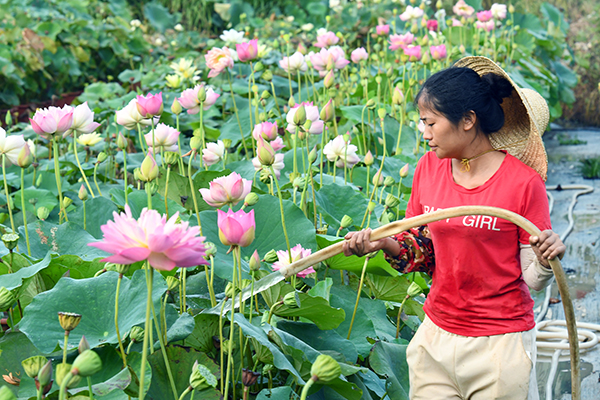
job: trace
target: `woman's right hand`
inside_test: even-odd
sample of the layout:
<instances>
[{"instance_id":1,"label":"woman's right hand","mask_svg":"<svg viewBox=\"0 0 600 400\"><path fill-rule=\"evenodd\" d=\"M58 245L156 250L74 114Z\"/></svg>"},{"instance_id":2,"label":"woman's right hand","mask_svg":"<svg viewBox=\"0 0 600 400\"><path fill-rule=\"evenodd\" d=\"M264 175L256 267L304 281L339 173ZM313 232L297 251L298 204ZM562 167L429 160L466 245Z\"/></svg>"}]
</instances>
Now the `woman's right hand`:
<instances>
[{"instance_id":1,"label":"woman's right hand","mask_svg":"<svg viewBox=\"0 0 600 400\"><path fill-rule=\"evenodd\" d=\"M350 232L345 236L345 240L343 244L343 253L347 256L356 255L360 257L370 253L378 251L383 249L386 253L394 255L394 253L398 254L399 252L398 244L393 239L387 238L375 241L370 241L371 229L369 228L363 230L354 232Z\"/></svg>"}]
</instances>

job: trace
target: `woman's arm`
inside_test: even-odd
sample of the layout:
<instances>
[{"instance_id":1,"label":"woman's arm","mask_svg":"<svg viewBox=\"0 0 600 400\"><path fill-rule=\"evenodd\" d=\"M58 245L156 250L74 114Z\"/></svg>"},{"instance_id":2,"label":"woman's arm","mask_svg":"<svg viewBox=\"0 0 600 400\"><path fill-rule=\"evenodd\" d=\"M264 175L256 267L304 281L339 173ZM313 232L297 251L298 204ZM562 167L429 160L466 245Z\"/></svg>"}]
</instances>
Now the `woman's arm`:
<instances>
[{"instance_id":1,"label":"woman's arm","mask_svg":"<svg viewBox=\"0 0 600 400\"><path fill-rule=\"evenodd\" d=\"M545 230L538 236L531 236L529 240L531 245L526 245L520 244L521 249L520 254L523 277L528 286L535 290L541 290L549 284L553 276L553 274L548 260L557 257L562 258L565 252L566 248L559 236L551 230Z\"/></svg>"}]
</instances>

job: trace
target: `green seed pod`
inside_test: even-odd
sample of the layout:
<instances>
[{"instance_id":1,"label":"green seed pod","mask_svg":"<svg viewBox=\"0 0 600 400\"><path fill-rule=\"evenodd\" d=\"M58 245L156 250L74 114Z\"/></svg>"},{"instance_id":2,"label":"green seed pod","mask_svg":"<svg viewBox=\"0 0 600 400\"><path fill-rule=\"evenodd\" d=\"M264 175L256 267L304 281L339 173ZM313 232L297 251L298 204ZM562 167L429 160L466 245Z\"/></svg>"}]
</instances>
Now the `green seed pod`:
<instances>
[{"instance_id":1,"label":"green seed pod","mask_svg":"<svg viewBox=\"0 0 600 400\"><path fill-rule=\"evenodd\" d=\"M395 184L395 180L390 176L386 176L384 180L384 185L387 187L391 186Z\"/></svg>"},{"instance_id":2,"label":"green seed pod","mask_svg":"<svg viewBox=\"0 0 600 400\"><path fill-rule=\"evenodd\" d=\"M126 264L114 264L115 270L117 272L122 275L126 274L128 271L130 267L130 265Z\"/></svg>"},{"instance_id":3,"label":"green seed pod","mask_svg":"<svg viewBox=\"0 0 600 400\"><path fill-rule=\"evenodd\" d=\"M278 261L278 257L275 250L273 249L271 250L265 254L264 259L264 261L268 263L272 263Z\"/></svg>"},{"instance_id":4,"label":"green seed pod","mask_svg":"<svg viewBox=\"0 0 600 400\"><path fill-rule=\"evenodd\" d=\"M205 249L206 247L205 253L207 257L213 256L217 253L217 249L215 244L211 242L205 242Z\"/></svg>"},{"instance_id":5,"label":"green seed pod","mask_svg":"<svg viewBox=\"0 0 600 400\"><path fill-rule=\"evenodd\" d=\"M267 70L263 72L261 77L265 80L267 81L271 81L273 77L273 75L271 71L269 70Z\"/></svg>"},{"instance_id":6,"label":"green seed pod","mask_svg":"<svg viewBox=\"0 0 600 400\"><path fill-rule=\"evenodd\" d=\"M6 311L14 304L16 300L12 292L7 289L5 288L7 287L0 287L0 311Z\"/></svg>"},{"instance_id":7,"label":"green seed pod","mask_svg":"<svg viewBox=\"0 0 600 400\"><path fill-rule=\"evenodd\" d=\"M37 377L41 369L48 361L46 357L40 356L34 356L26 359L21 362L23 368L28 377L33 378Z\"/></svg>"},{"instance_id":8,"label":"green seed pod","mask_svg":"<svg viewBox=\"0 0 600 400\"><path fill-rule=\"evenodd\" d=\"M202 141L201 137L197 136L193 136L190 140L190 146L192 150L194 150L198 151L198 149L200 149L202 145Z\"/></svg>"},{"instance_id":9,"label":"green seed pod","mask_svg":"<svg viewBox=\"0 0 600 400\"><path fill-rule=\"evenodd\" d=\"M68 197L64 197L63 200L63 204L64 208L66 208L70 206L73 202L73 200L72 199Z\"/></svg>"},{"instance_id":10,"label":"green seed pod","mask_svg":"<svg viewBox=\"0 0 600 400\"><path fill-rule=\"evenodd\" d=\"M90 350L90 346L89 343L83 334L79 344L78 349L79 354L80 354L87 350Z\"/></svg>"},{"instance_id":11,"label":"green seed pod","mask_svg":"<svg viewBox=\"0 0 600 400\"><path fill-rule=\"evenodd\" d=\"M296 291L292 292L290 292L286 294L283 298L283 304L290 308L299 308L301 307L300 300Z\"/></svg>"},{"instance_id":12,"label":"green seed pod","mask_svg":"<svg viewBox=\"0 0 600 400\"><path fill-rule=\"evenodd\" d=\"M237 350L237 345L235 341L230 341L229 339L225 339L222 344L222 348L223 348L225 354L229 355L229 346L231 342L231 354L235 353L236 348Z\"/></svg>"},{"instance_id":13,"label":"green seed pod","mask_svg":"<svg viewBox=\"0 0 600 400\"><path fill-rule=\"evenodd\" d=\"M69 332L73 330L77 327L80 322L82 316L79 314L67 312L58 312L59 322L63 330Z\"/></svg>"},{"instance_id":14,"label":"green seed pod","mask_svg":"<svg viewBox=\"0 0 600 400\"><path fill-rule=\"evenodd\" d=\"M344 215L341 221L340 226L340 227L345 229L353 224L353 220L350 216L346 215Z\"/></svg>"},{"instance_id":15,"label":"green seed pod","mask_svg":"<svg viewBox=\"0 0 600 400\"><path fill-rule=\"evenodd\" d=\"M179 154L174 152L168 151L164 153L164 159L165 163L171 166L177 164L179 158Z\"/></svg>"},{"instance_id":16,"label":"green seed pod","mask_svg":"<svg viewBox=\"0 0 600 400\"><path fill-rule=\"evenodd\" d=\"M78 355L74 362L72 366L71 373L78 376L87 377L93 375L101 370L102 370L102 362L100 358L97 353L92 350L86 350Z\"/></svg>"},{"instance_id":17,"label":"green seed pod","mask_svg":"<svg viewBox=\"0 0 600 400\"><path fill-rule=\"evenodd\" d=\"M398 206L400 202L398 198L394 196L390 193L387 194L385 201L385 206L389 208L394 208Z\"/></svg>"},{"instance_id":18,"label":"green seed pod","mask_svg":"<svg viewBox=\"0 0 600 400\"><path fill-rule=\"evenodd\" d=\"M180 283L179 279L173 276L168 276L166 277L167 289L170 293L171 292L178 288Z\"/></svg>"},{"instance_id":19,"label":"green seed pod","mask_svg":"<svg viewBox=\"0 0 600 400\"><path fill-rule=\"evenodd\" d=\"M105 161L108 157L108 155L104 152L100 152L97 157L97 163L100 164Z\"/></svg>"},{"instance_id":20,"label":"green seed pod","mask_svg":"<svg viewBox=\"0 0 600 400\"><path fill-rule=\"evenodd\" d=\"M244 204L248 206L252 206L256 204L257 203L259 199L258 195L254 192L250 192L245 198L244 200Z\"/></svg>"},{"instance_id":21,"label":"green seed pod","mask_svg":"<svg viewBox=\"0 0 600 400\"><path fill-rule=\"evenodd\" d=\"M311 370L312 379L321 383L327 383L331 382L340 376L342 372L339 363L329 355L320 354L312 365Z\"/></svg>"},{"instance_id":22,"label":"green seed pod","mask_svg":"<svg viewBox=\"0 0 600 400\"><path fill-rule=\"evenodd\" d=\"M254 70L255 72L259 72L263 70L264 70L264 64L262 62L258 61L254 66Z\"/></svg>"},{"instance_id":23,"label":"green seed pod","mask_svg":"<svg viewBox=\"0 0 600 400\"><path fill-rule=\"evenodd\" d=\"M72 369L72 365L67 363L61 363L56 365L56 370L55 379L58 386L62 385L63 380ZM81 376L77 375L72 377L66 387L70 388L77 386L81 380Z\"/></svg>"},{"instance_id":24,"label":"green seed pod","mask_svg":"<svg viewBox=\"0 0 600 400\"><path fill-rule=\"evenodd\" d=\"M371 98L371 100L370 98L366 104L366 107L370 109L374 108L376 104L376 100Z\"/></svg>"},{"instance_id":25,"label":"green seed pod","mask_svg":"<svg viewBox=\"0 0 600 400\"><path fill-rule=\"evenodd\" d=\"M418 284L413 281L407 290L407 296L412 297L410 298L418 296L423 292L422 288Z\"/></svg>"},{"instance_id":26,"label":"green seed pod","mask_svg":"<svg viewBox=\"0 0 600 400\"><path fill-rule=\"evenodd\" d=\"M376 203L372 201L370 201L367 207L369 213L372 213L374 210L376 206Z\"/></svg>"},{"instance_id":27,"label":"green seed pod","mask_svg":"<svg viewBox=\"0 0 600 400\"><path fill-rule=\"evenodd\" d=\"M226 286L224 293L227 298L234 298L235 294L234 287L232 282L229 282Z\"/></svg>"},{"instance_id":28,"label":"green seed pod","mask_svg":"<svg viewBox=\"0 0 600 400\"><path fill-rule=\"evenodd\" d=\"M1 239L8 250L12 250L16 247L18 243L19 235L15 233L8 233L2 235Z\"/></svg>"},{"instance_id":29,"label":"green seed pod","mask_svg":"<svg viewBox=\"0 0 600 400\"><path fill-rule=\"evenodd\" d=\"M47 207L43 206L42 206L37 209L37 218L43 221L48 218L50 211ZM42 176L41 174L40 177Z\"/></svg>"},{"instance_id":30,"label":"green seed pod","mask_svg":"<svg viewBox=\"0 0 600 400\"><path fill-rule=\"evenodd\" d=\"M142 342L144 338L144 329L138 326L133 326L130 331L129 334L130 339L134 342Z\"/></svg>"},{"instance_id":31,"label":"green seed pod","mask_svg":"<svg viewBox=\"0 0 600 400\"><path fill-rule=\"evenodd\" d=\"M210 387L216 387L217 383L217 379L211 372L208 368L203 365L198 363L198 361L195 361L189 380L189 385L195 390L201 390L206 389Z\"/></svg>"}]
</instances>

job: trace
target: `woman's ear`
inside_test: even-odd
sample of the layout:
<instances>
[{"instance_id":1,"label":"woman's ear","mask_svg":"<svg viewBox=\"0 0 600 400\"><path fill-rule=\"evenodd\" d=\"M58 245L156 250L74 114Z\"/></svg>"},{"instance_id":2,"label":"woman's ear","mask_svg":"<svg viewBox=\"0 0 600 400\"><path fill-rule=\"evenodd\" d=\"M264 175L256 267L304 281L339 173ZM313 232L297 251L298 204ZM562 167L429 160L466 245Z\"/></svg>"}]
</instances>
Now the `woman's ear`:
<instances>
[{"instance_id":1,"label":"woman's ear","mask_svg":"<svg viewBox=\"0 0 600 400\"><path fill-rule=\"evenodd\" d=\"M477 121L477 117L474 111L470 110L464 114L462 118L463 128L466 132L472 129L476 126Z\"/></svg>"}]
</instances>

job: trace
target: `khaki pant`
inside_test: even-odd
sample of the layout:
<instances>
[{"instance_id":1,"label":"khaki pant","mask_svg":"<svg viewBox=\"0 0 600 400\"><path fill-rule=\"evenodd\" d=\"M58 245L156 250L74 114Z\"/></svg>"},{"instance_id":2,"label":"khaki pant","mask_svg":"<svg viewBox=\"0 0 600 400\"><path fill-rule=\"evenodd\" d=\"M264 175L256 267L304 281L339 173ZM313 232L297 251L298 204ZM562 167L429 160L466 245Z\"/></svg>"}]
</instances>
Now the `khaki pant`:
<instances>
[{"instance_id":1,"label":"khaki pant","mask_svg":"<svg viewBox=\"0 0 600 400\"><path fill-rule=\"evenodd\" d=\"M410 400L447 400L454 399L477 400L524 400L528 398L530 383L530 378L534 379L530 400L537 397L537 389L532 368L535 357L535 330L499 335L479 337L466 337L447 332L435 324L427 317L407 347L407 359L409 367Z\"/></svg>"}]
</instances>

